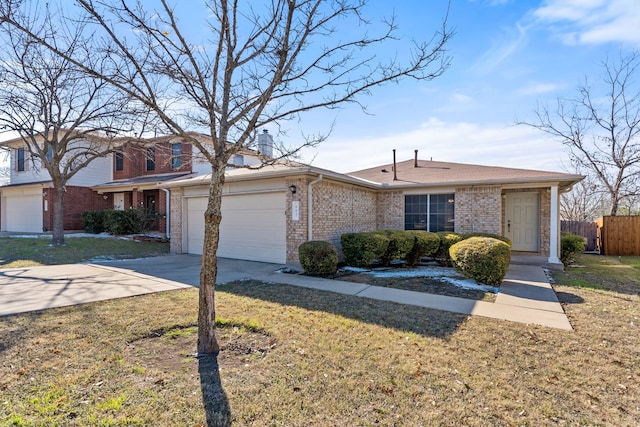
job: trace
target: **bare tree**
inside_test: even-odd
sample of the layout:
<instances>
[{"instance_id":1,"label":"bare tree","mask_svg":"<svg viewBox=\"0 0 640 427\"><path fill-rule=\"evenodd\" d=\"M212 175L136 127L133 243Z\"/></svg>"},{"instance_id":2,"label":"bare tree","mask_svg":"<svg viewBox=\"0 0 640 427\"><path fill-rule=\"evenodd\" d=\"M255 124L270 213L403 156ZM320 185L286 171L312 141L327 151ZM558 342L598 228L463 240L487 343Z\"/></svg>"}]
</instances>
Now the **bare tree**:
<instances>
[{"instance_id":1,"label":"bare tree","mask_svg":"<svg viewBox=\"0 0 640 427\"><path fill-rule=\"evenodd\" d=\"M0 21L24 31L72 63L133 97L153 110L171 132L189 141L205 156L212 166L208 203L205 213L205 234L199 290L198 355L216 354L220 351L215 336L215 306L214 302L222 192L226 167L232 155L242 149L255 147L256 130L271 123L279 128L283 122L299 119L302 113L323 108L338 108L347 103L360 103L362 98L378 86L403 79L430 80L440 76L449 64L445 46L451 35L444 20L431 39L423 43L397 39L397 28L394 19L383 19L375 26L366 19L367 0L277 0L262 2L215 0L207 1L204 22L208 31L206 39L193 39L194 20L181 22L181 8L193 8L192 3L173 6L166 0L158 0L156 10L137 2L122 0L77 0L83 14L74 18L90 25L85 34L91 34L92 50L108 55L109 70L88 66L32 32L16 13L16 0L1 0L5 5ZM305 146L315 145L326 138L326 134L306 136L301 143L291 147L280 146L277 157L287 158ZM205 144L189 135L188 129L205 129L212 138ZM385 58L380 47L392 47L391 57Z\"/></svg>"},{"instance_id":2,"label":"bare tree","mask_svg":"<svg viewBox=\"0 0 640 427\"><path fill-rule=\"evenodd\" d=\"M597 218L605 214L608 204L608 194L593 176L586 174L578 167L572 173L585 175L585 179L576 184L570 192L562 194L560 202L560 213L563 220L583 222L588 221L593 221Z\"/></svg>"},{"instance_id":3,"label":"bare tree","mask_svg":"<svg viewBox=\"0 0 640 427\"><path fill-rule=\"evenodd\" d=\"M0 64L0 124L5 130L17 133L27 149L31 167L35 170L45 169L51 179L53 187L52 223L52 245L57 246L64 245L64 203L65 187L71 178L97 158L104 157L113 150L113 139L108 134L130 131L134 121L144 117L143 109L135 107L130 96L116 90L104 80L89 76L74 64L44 45L49 44L64 54L86 64L98 64L96 56L80 43L82 27L74 27L71 33L64 31L52 21L48 8L44 8L45 13L32 21L40 24L31 30L43 41L38 43L30 36L12 26L0 26L3 60Z\"/></svg>"},{"instance_id":4,"label":"bare tree","mask_svg":"<svg viewBox=\"0 0 640 427\"><path fill-rule=\"evenodd\" d=\"M537 121L533 123L521 122L560 139L569 151L573 162L579 165L594 176L607 194L610 204L609 214L614 216L618 213L621 202L640 194L639 182L640 176L640 88L636 79L639 71L640 57L635 52L627 56L622 56L616 60L607 60L602 63L603 71L603 94L597 93L597 89L591 86L587 80L578 89L578 96L574 99L558 99L556 110L552 114L547 107L539 107L537 111Z\"/></svg>"}]
</instances>

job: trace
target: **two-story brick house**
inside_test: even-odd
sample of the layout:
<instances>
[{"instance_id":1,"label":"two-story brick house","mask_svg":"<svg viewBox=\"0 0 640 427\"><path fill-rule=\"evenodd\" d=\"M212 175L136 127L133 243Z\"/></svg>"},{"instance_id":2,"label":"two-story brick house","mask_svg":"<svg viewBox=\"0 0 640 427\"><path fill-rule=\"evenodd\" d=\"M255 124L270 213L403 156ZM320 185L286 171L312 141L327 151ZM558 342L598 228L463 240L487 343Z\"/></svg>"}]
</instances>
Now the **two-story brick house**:
<instances>
[{"instance_id":1,"label":"two-story brick house","mask_svg":"<svg viewBox=\"0 0 640 427\"><path fill-rule=\"evenodd\" d=\"M210 173L212 167L189 142L174 136L160 136L137 141L133 144L125 144L128 140L124 138L116 139L103 138L105 146L111 144L123 147L104 157L96 159L70 179L66 187L64 229L69 231L82 229L82 212L89 210L141 208L146 212L150 231L167 232L170 218L170 204L169 190L160 188L161 185L176 179L183 179ZM50 231L52 223L52 182L46 170L40 166L39 161L30 157L29 152L21 138L0 142L0 146L10 151L10 174L8 182L0 186L0 231L37 233ZM233 166L247 166L259 164L258 154L250 150L243 150L231 158ZM273 142L271 136L265 131L258 136L258 146L263 155L269 155ZM210 136L190 132L189 137L199 139L206 145Z\"/></svg>"}]
</instances>

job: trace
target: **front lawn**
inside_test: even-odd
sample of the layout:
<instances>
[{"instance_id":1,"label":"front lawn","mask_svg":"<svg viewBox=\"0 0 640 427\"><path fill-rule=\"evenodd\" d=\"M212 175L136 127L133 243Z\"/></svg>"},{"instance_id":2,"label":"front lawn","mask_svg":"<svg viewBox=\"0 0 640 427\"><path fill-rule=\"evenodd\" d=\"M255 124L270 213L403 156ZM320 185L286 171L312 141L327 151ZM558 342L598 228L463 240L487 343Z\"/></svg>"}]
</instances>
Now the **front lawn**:
<instances>
[{"instance_id":1,"label":"front lawn","mask_svg":"<svg viewBox=\"0 0 640 427\"><path fill-rule=\"evenodd\" d=\"M559 283L598 281L598 287L554 285L574 328L572 332L419 308L296 287L256 282L239 282L220 287L216 295L223 351L219 354L219 376L192 356L196 347L197 289L189 289L0 318L0 425L84 426L88 425L203 426L205 422L202 392L217 387L220 398L215 409L230 411L235 425L303 426L316 425L389 426L450 425L482 426L541 425L636 425L640 417L640 347L638 343L640 316L640 271L607 257L579 257L580 267L555 276ZM632 281L620 284L611 272L624 271Z\"/></svg>"},{"instance_id":2,"label":"front lawn","mask_svg":"<svg viewBox=\"0 0 640 427\"><path fill-rule=\"evenodd\" d=\"M143 242L126 239L111 237L66 237L64 247L51 247L51 236L33 237L0 237L0 268L23 267L45 265L68 264L86 262L99 258L116 259L138 258L164 255L169 252L169 243L153 242L155 241Z\"/></svg>"}]
</instances>

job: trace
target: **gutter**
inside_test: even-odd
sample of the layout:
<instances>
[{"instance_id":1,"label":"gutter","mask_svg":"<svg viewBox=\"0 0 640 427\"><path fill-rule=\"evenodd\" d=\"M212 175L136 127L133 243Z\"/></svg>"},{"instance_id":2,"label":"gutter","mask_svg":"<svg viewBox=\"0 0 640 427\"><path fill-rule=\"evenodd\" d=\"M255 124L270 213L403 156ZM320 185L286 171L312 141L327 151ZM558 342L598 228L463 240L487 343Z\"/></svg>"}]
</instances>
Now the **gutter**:
<instances>
[{"instance_id":1,"label":"gutter","mask_svg":"<svg viewBox=\"0 0 640 427\"><path fill-rule=\"evenodd\" d=\"M171 193L170 195L170 190L163 188L159 188L164 191L166 195L165 206L165 216L166 214L165 223L166 221L165 228L166 228L165 233L167 239L170 239L170 199Z\"/></svg>"},{"instance_id":2,"label":"gutter","mask_svg":"<svg viewBox=\"0 0 640 427\"><path fill-rule=\"evenodd\" d=\"M323 180L323 174L319 174L318 178L316 180L312 181L308 184L308 205L307 203L308 211L308 239L309 241L313 240L313 186L317 183Z\"/></svg>"}]
</instances>

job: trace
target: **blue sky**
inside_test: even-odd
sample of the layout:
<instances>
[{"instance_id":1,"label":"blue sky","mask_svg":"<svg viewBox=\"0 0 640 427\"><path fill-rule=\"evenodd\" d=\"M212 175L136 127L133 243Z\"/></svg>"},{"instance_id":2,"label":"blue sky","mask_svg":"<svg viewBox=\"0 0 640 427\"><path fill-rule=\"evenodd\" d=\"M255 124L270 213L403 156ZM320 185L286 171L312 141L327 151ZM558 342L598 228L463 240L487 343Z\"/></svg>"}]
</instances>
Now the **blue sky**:
<instances>
[{"instance_id":1,"label":"blue sky","mask_svg":"<svg viewBox=\"0 0 640 427\"><path fill-rule=\"evenodd\" d=\"M609 56L613 57L640 48L640 2L633 0L451 0L448 23L456 33L447 48L452 64L444 75L430 82L405 81L374 89L372 95L361 99L368 109L369 115L353 104L341 110L319 111L303 116L301 123L283 124L289 130L285 145L296 145L301 129L308 133L325 132L335 123L329 139L316 148L303 151L302 161L341 173L392 162L392 149L396 148L398 161L410 159L417 148L421 159L548 170L564 170L567 164L567 155L560 142L549 138L533 128L515 125L515 121L533 121L537 103L553 106L557 97L572 97L587 75L594 82L602 73L601 63ZM429 39L438 28L448 7L447 0L369 0L368 16L380 18L395 12L402 40ZM194 6L188 13L200 14L204 9ZM269 129L273 135L278 129Z\"/></svg>"},{"instance_id":2,"label":"blue sky","mask_svg":"<svg viewBox=\"0 0 640 427\"><path fill-rule=\"evenodd\" d=\"M640 3L636 0L558 0L538 1L504 0L451 0L449 23L456 33L448 47L452 61L449 70L442 76L430 82L407 81L382 88L363 100L371 115L367 116L354 107L331 113L314 115L315 123L336 120L332 136L316 149L305 151L303 158L315 166L345 172L392 162L392 148L397 150L398 161L410 159L417 148L421 159L561 171L567 167L567 155L561 143L530 127L513 125L517 121L531 121L538 102L554 107L557 97L573 97L586 77L595 82L602 74L601 62L640 47ZM436 28L446 9L445 1L407 1L371 0L372 13L386 13L395 8L402 34L407 38L428 38Z\"/></svg>"}]
</instances>

